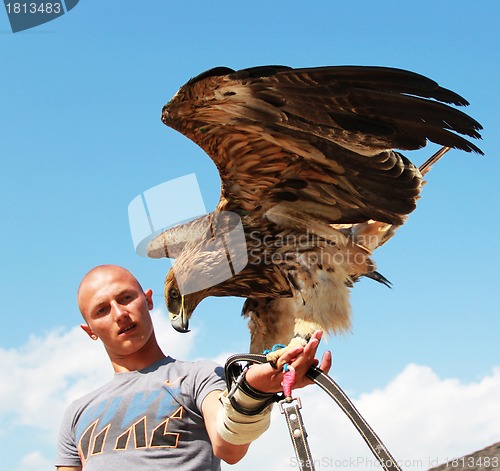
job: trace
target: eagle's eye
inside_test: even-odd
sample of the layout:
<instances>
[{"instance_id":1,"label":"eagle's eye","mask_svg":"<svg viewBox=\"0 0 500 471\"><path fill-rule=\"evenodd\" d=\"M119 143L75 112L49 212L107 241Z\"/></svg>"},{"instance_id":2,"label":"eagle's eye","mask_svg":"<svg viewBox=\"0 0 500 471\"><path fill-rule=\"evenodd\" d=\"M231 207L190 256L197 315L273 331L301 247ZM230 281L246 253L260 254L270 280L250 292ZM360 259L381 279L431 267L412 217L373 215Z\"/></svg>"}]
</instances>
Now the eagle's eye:
<instances>
[{"instance_id":1,"label":"eagle's eye","mask_svg":"<svg viewBox=\"0 0 500 471\"><path fill-rule=\"evenodd\" d=\"M169 290L169 296L174 299L178 298L180 295L180 294L178 290L179 289L173 288Z\"/></svg>"}]
</instances>

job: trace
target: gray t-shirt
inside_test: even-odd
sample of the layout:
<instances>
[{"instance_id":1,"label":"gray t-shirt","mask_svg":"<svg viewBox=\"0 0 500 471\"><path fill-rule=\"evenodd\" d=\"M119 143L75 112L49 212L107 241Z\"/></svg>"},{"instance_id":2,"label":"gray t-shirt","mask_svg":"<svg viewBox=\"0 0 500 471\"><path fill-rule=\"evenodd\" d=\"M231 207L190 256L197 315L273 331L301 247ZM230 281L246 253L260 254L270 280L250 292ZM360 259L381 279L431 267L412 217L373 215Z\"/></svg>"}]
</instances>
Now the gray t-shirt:
<instances>
[{"instance_id":1,"label":"gray t-shirt","mask_svg":"<svg viewBox=\"0 0 500 471\"><path fill-rule=\"evenodd\" d=\"M61 427L58 445L56 466L84 466L85 471L162 470L168 469L196 471L220 470L220 460L214 456L201 412L201 405L206 395L213 390L224 390L223 369L210 361L184 362L167 357L143 370L116 374L111 382L73 402L65 413Z\"/></svg>"}]
</instances>

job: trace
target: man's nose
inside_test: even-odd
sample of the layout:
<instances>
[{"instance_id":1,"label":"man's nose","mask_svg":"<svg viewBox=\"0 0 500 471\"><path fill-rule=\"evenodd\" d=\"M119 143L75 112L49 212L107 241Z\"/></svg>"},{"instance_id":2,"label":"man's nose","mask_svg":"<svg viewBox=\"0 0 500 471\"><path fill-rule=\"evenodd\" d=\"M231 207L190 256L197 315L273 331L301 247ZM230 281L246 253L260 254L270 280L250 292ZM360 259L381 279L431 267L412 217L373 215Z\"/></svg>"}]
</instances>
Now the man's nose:
<instances>
[{"instance_id":1,"label":"man's nose","mask_svg":"<svg viewBox=\"0 0 500 471\"><path fill-rule=\"evenodd\" d=\"M128 314L125 306L122 305L115 301L111 301L111 308L114 315L115 319L118 319Z\"/></svg>"}]
</instances>

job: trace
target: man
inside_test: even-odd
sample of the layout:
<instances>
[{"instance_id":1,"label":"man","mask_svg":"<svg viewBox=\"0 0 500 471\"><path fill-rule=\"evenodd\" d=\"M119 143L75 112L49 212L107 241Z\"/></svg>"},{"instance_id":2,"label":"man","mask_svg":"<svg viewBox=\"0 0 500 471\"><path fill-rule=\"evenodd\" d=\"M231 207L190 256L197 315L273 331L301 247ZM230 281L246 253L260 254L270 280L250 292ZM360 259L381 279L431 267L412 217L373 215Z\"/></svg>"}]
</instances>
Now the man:
<instances>
[{"instance_id":1,"label":"man","mask_svg":"<svg viewBox=\"0 0 500 471\"><path fill-rule=\"evenodd\" d=\"M61 427L56 466L58 471L99 470L111 471L129 469L154 471L170 466L178 470L220 470L220 458L231 464L238 462L246 453L251 442L263 433L269 425L270 397L281 389L283 363L289 363L296 371L295 388L311 383L304 375L310 366L318 364L315 356L322 332L316 332L307 346L289 351L280 358L276 370L267 364L253 366L248 370L244 387L228 400L220 370L213 362L182 362L165 355L157 343L149 311L153 308L151 289L144 291L134 276L124 268L112 265L103 265L95 268L85 275L80 285L77 297L79 308L85 321L81 328L94 340L100 339L104 345L116 375L111 382L75 401L67 410ZM331 365L331 356L328 351L323 357L321 368L327 373Z\"/></svg>"}]
</instances>

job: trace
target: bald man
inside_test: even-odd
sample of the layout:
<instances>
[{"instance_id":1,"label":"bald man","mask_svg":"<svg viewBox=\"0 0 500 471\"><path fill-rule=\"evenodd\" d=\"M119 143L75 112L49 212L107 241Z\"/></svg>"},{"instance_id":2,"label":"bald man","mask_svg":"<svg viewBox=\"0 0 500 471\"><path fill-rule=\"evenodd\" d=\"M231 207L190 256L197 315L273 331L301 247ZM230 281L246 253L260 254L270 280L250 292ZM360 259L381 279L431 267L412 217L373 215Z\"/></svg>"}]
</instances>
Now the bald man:
<instances>
[{"instance_id":1,"label":"bald man","mask_svg":"<svg viewBox=\"0 0 500 471\"><path fill-rule=\"evenodd\" d=\"M59 471L98 470L110 471L127 469L155 471L170 466L179 471L220 470L220 459L232 464L238 462L246 453L251 442L263 433L269 425L272 397L281 390L283 363L290 363L296 370L296 389L310 383L305 374L309 367L318 363L315 356L322 333L317 331L305 348L298 347L284 354L279 360L278 369L273 369L269 364L255 365L249 369L242 389L228 400L221 368L209 361L187 362L176 360L164 354L157 342L150 314L153 305L151 289L144 291L135 277L126 269L113 265L97 266L86 274L79 287L77 297L78 305L85 322L81 327L93 341L100 339L103 343L115 373L112 381L72 403L66 412L61 425L56 466ZM321 368L328 373L331 364L331 356L328 351L323 357Z\"/></svg>"}]
</instances>

